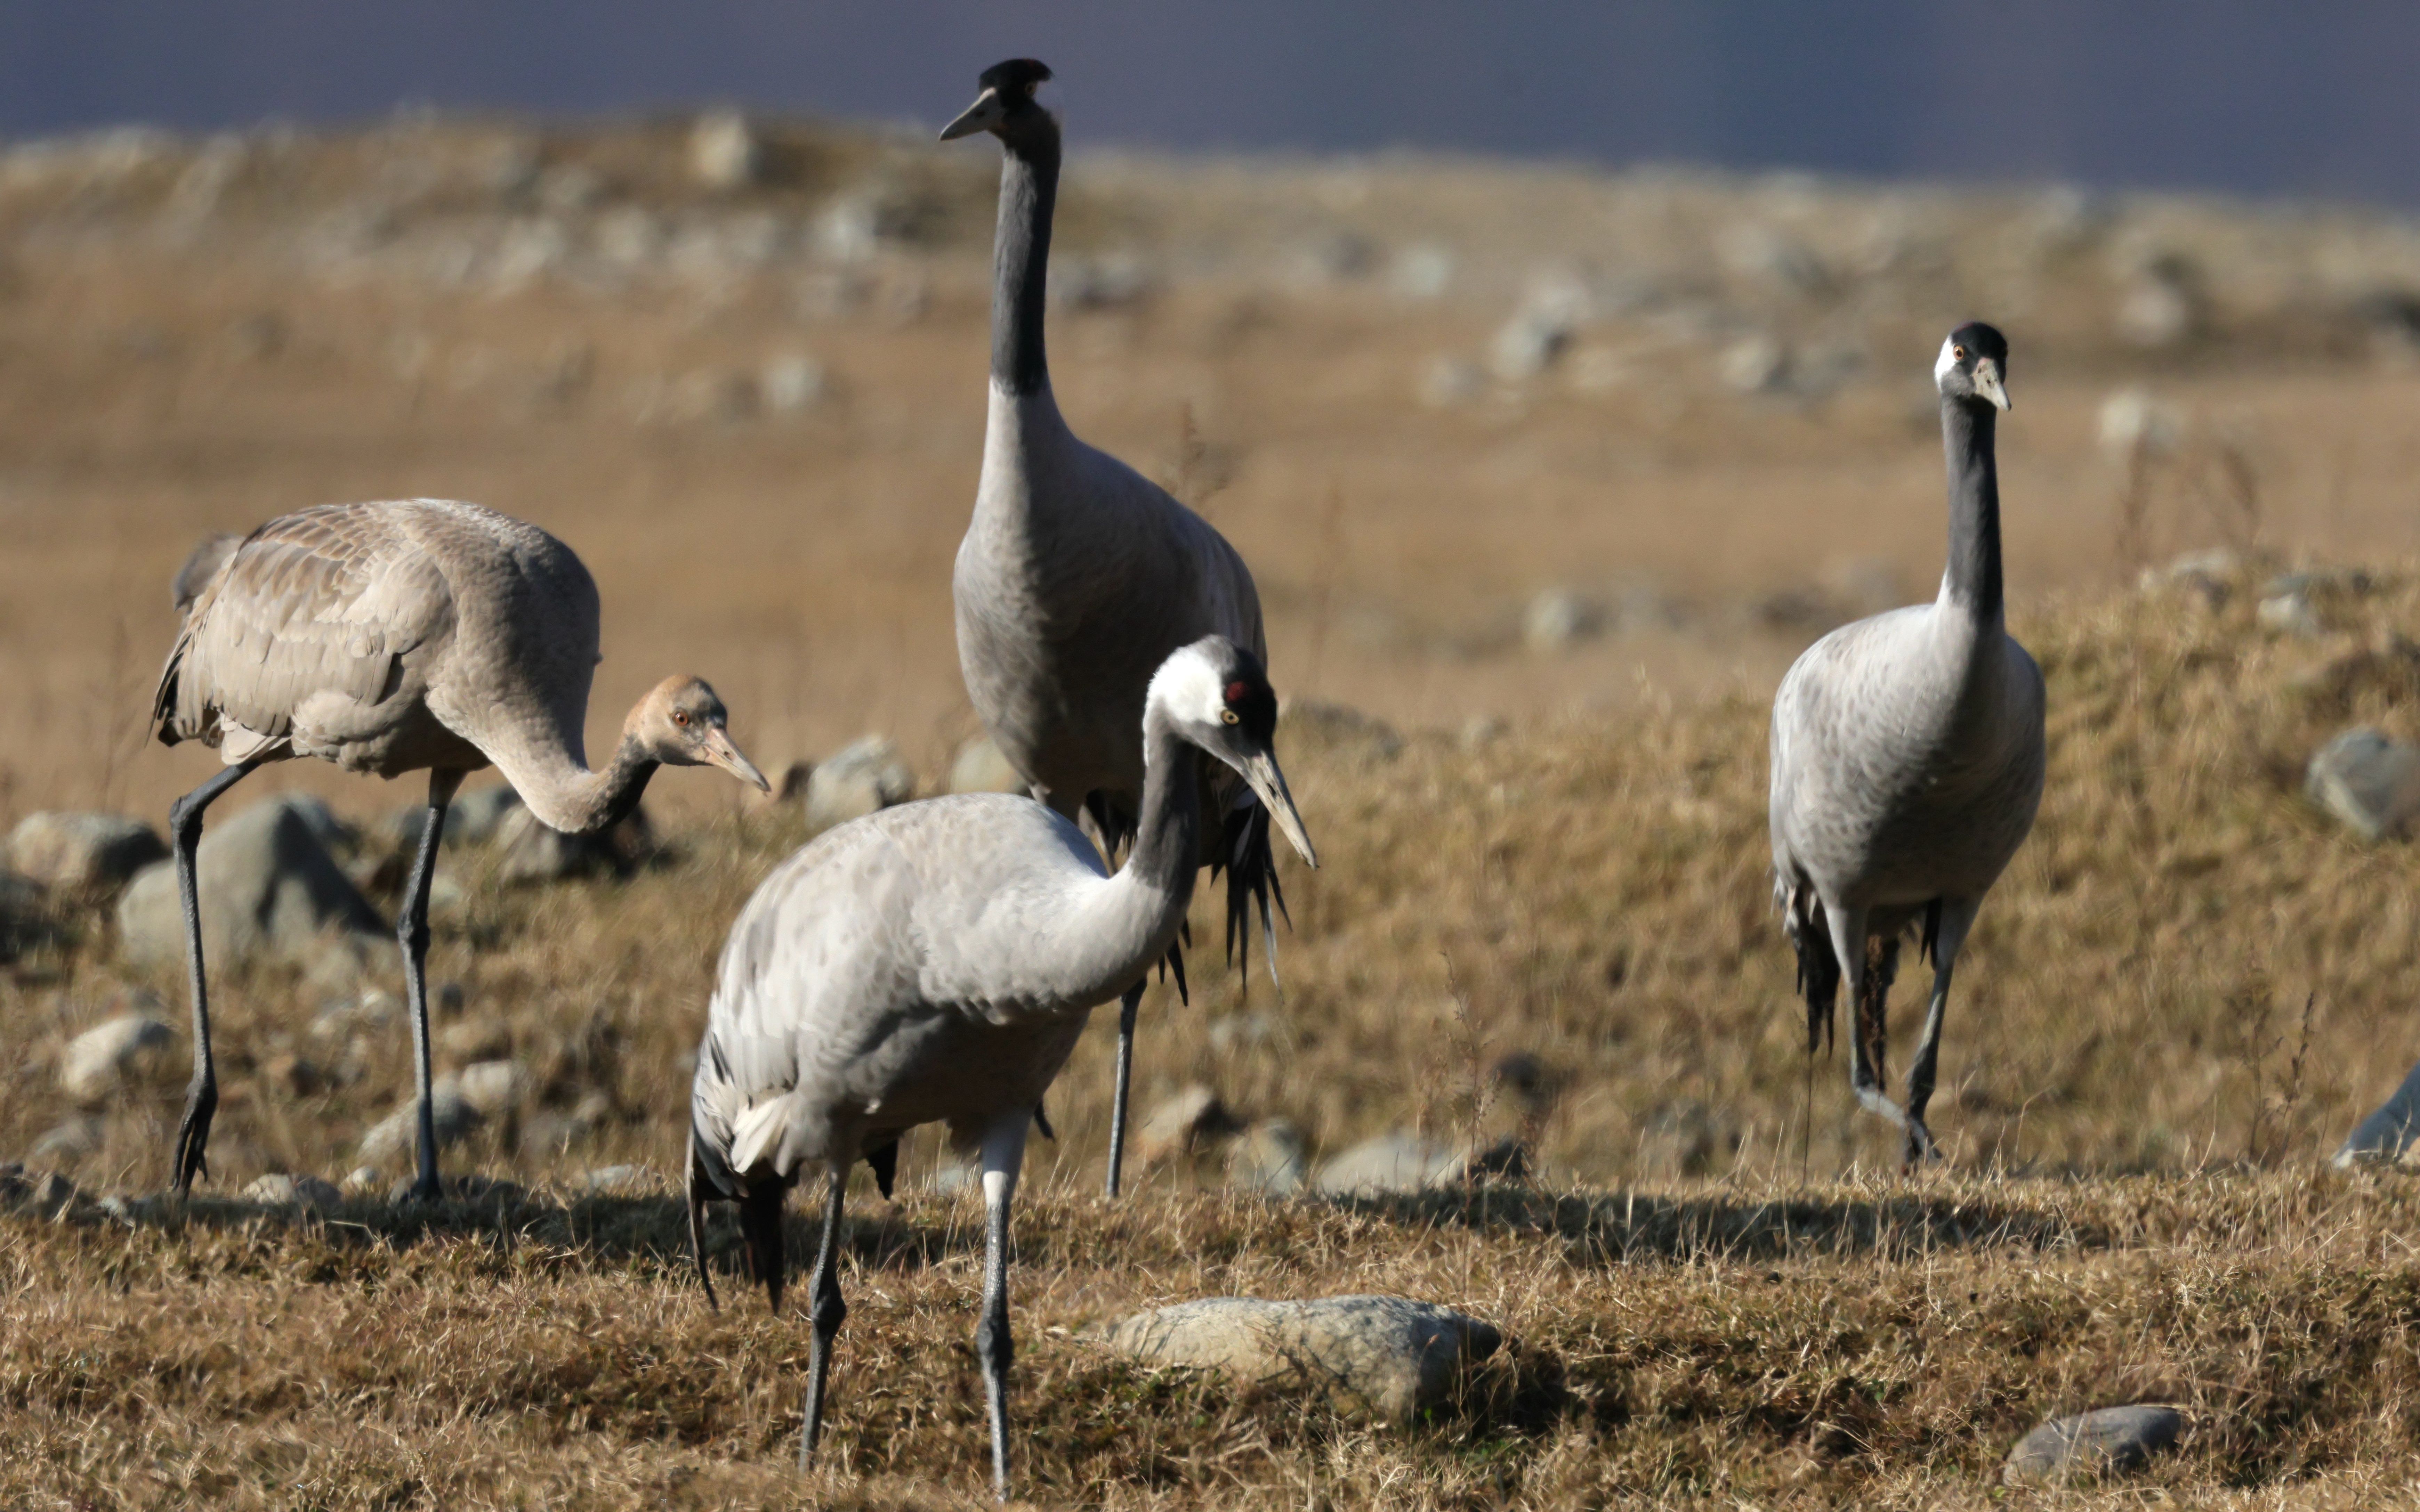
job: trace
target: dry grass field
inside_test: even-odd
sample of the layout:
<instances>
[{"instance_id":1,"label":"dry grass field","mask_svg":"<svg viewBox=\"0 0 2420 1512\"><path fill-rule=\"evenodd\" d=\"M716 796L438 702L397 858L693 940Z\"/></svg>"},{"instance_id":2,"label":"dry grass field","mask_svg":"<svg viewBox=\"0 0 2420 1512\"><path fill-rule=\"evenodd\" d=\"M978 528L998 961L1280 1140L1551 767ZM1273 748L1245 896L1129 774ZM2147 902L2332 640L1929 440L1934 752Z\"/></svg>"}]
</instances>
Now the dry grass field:
<instances>
[{"instance_id":1,"label":"dry grass field","mask_svg":"<svg viewBox=\"0 0 2420 1512\"><path fill-rule=\"evenodd\" d=\"M1529 1146L1527 1179L1409 1198L1276 1201L1224 1191L1217 1151L1157 1165L1119 1208L1098 1200L1110 1043L1096 1031L1056 1089L1017 1220L1017 1476L1036 1504L1409 1506L2362 1506L2409 1500L2420 1454L2420 1201L2397 1177L2336 1175L2323 1157L2420 1054L2412 851L2355 841L2300 796L2307 755L2350 723L2420 737L2416 376L2381 288L2420 282L2409 231L2362 215L1451 164L1179 165L1087 161L1073 175L1063 250L1099 286L1058 314L1052 353L1077 426L1179 486L1245 549L1269 603L1282 755L1325 867L1288 867L1283 1000L1198 954L1191 1008L1151 995L1137 1068L1142 1103L1204 1083L1240 1118L1289 1119L1324 1153L1388 1130ZM595 731L666 670L711 677L765 766L885 730L934 780L972 722L956 686L946 583L980 449L989 156L799 127L773 139L768 185L710 193L686 179L675 124L579 131L402 122L348 138L101 146L0 158L1 820L53 807L161 812L208 764L140 741L174 568L196 534L329 498L470 496L547 523L592 563L608 606ZM0 1503L31 1506L957 1505L984 1490L973 1321L981 1222L929 1134L908 1147L898 1202L857 1194L826 1465L791 1470L806 1328L743 1294L711 1314L684 1267L675 1199L690 1051L722 932L758 876L804 837L799 813L675 775L649 793L670 854L629 878L507 889L465 850L430 957L447 1059L510 1054L535 1092L448 1157L500 1186L435 1211L355 1197L323 1222L226 1200L266 1171L338 1177L410 1083L401 1026L334 1043L307 1030L326 993L286 967L227 968L213 1002L224 1093L206 1200L159 1202L185 1051L111 1105L71 1180L126 1201L0 1215ZM1764 702L1787 659L1828 622L1927 586L1942 543L1938 443L1922 382L1942 329L1968 313L2000 319L2016 346L2002 461L2015 624L2049 678L2052 772L2040 823L1962 957L1933 1119L1947 1168L1902 1179L1881 1127L1851 1114L1844 1055L1808 1065L1764 865ZM1386 1433L1116 1360L1082 1334L1140 1306L1213 1293L1305 1296L1388 1289L1472 1310L1511 1340L1436 1422ZM67 1114L56 1061L77 1029L155 997L181 1024L182 984L119 961L106 914L65 904L0 979L0 1157L16 1158ZM2121 1492L2002 1492L1999 1457L2043 1416L2133 1399L2187 1406L2187 1446ZM2193 251L2191 331L2153 344L2121 334L2139 262ZM1553 363L1499 377L1488 354L1507 316L1570 285L1585 306ZM2311 634L2264 628L2255 602L2281 565L2366 563L2317 593ZM415 795L298 767L245 787L306 786L364 821ZM1524 609L1558 588L1603 623L1563 644L1528 644ZM2102 446L2105 401L2136 389L2159 419L2132 457ZM802 354L823 371L816 403L779 408L765 364ZM2142 566L2214 546L2234 563L2142 588ZM1740 383L1741 347L1762 340L1802 376ZM643 1165L635 1192L582 1196L585 1171ZM1745 246L1743 225L1791 237L1815 269ZM1898 1070L1923 973L1901 975Z\"/></svg>"}]
</instances>

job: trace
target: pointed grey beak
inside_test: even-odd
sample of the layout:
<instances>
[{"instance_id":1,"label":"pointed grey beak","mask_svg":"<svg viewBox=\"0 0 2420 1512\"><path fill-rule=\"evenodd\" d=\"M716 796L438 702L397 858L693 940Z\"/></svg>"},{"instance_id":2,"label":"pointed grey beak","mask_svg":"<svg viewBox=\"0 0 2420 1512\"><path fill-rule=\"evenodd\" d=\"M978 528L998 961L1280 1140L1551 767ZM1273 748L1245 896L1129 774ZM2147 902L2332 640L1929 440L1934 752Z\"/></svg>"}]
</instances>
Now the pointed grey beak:
<instances>
[{"instance_id":1,"label":"pointed grey beak","mask_svg":"<svg viewBox=\"0 0 2420 1512\"><path fill-rule=\"evenodd\" d=\"M1263 804L1292 846L1309 866L1314 869L1320 864L1291 795L1284 777L1272 753L1265 750L1246 756L1235 767Z\"/></svg>"},{"instance_id":2,"label":"pointed grey beak","mask_svg":"<svg viewBox=\"0 0 2420 1512\"><path fill-rule=\"evenodd\" d=\"M1995 360L1982 357L1975 365L1974 383L1977 393L1993 404L1998 410L2006 412L2012 409L2012 404L2007 393Z\"/></svg>"},{"instance_id":3,"label":"pointed grey beak","mask_svg":"<svg viewBox=\"0 0 2420 1512\"><path fill-rule=\"evenodd\" d=\"M968 109L942 130L939 140L950 141L990 129L1004 116L1005 113L995 89L985 88Z\"/></svg>"},{"instance_id":4,"label":"pointed grey beak","mask_svg":"<svg viewBox=\"0 0 2420 1512\"><path fill-rule=\"evenodd\" d=\"M725 770L764 793L769 794L771 790L768 780L741 752L723 729L718 726L709 730L704 741L704 755L706 763Z\"/></svg>"}]
</instances>

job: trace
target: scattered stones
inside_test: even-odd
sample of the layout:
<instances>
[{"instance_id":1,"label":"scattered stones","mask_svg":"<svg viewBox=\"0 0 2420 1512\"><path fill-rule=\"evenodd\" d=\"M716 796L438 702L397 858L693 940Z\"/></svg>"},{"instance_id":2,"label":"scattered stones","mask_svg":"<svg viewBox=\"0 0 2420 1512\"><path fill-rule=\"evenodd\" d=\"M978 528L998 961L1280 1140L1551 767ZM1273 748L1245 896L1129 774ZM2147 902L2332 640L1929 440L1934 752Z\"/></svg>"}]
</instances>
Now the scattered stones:
<instances>
[{"instance_id":1,"label":"scattered stones","mask_svg":"<svg viewBox=\"0 0 2420 1512\"><path fill-rule=\"evenodd\" d=\"M2174 1406L2139 1404L2098 1410L2047 1422L2031 1431L2013 1447L2004 1464L2002 1477L2007 1486L2058 1485L2139 1470L2155 1455L2174 1447L2184 1429L2184 1415Z\"/></svg>"},{"instance_id":2,"label":"scattered stones","mask_svg":"<svg viewBox=\"0 0 2420 1512\"><path fill-rule=\"evenodd\" d=\"M1226 1180L1229 1186L1270 1196L1290 1196L1302 1191L1308 1179L1307 1142L1299 1130L1287 1120L1274 1119L1252 1124L1230 1146L1225 1158Z\"/></svg>"},{"instance_id":3,"label":"scattered stones","mask_svg":"<svg viewBox=\"0 0 2420 1512\"><path fill-rule=\"evenodd\" d=\"M54 891L85 895L115 893L145 867L168 857L167 845L149 825L130 817L106 813L45 811L29 815L16 825L0 856L1 862Z\"/></svg>"},{"instance_id":4,"label":"scattered stones","mask_svg":"<svg viewBox=\"0 0 2420 1512\"><path fill-rule=\"evenodd\" d=\"M239 1195L240 1200L268 1206L291 1209L307 1208L323 1214L333 1211L343 1201L344 1194L338 1187L316 1176L306 1175L269 1174L256 1179Z\"/></svg>"},{"instance_id":5,"label":"scattered stones","mask_svg":"<svg viewBox=\"0 0 2420 1512\"><path fill-rule=\"evenodd\" d=\"M384 1168L400 1161L416 1159L417 1120L416 1099L409 1099L364 1134L359 1147L360 1159L367 1165ZM441 1151L477 1129L484 1120L480 1111L471 1104L453 1077L440 1077L433 1084L431 1107L436 1143Z\"/></svg>"},{"instance_id":6,"label":"scattered stones","mask_svg":"<svg viewBox=\"0 0 2420 1512\"><path fill-rule=\"evenodd\" d=\"M2368 841L2404 835L2420 810L2420 750L2395 740L2376 729L2363 727L2341 733L2313 756L2306 772L2306 796Z\"/></svg>"},{"instance_id":7,"label":"scattered stones","mask_svg":"<svg viewBox=\"0 0 2420 1512\"><path fill-rule=\"evenodd\" d=\"M1725 348L1717 363L1717 375L1724 385L1738 393L1750 394L1776 392L1785 386L1790 368L1788 349L1774 336L1760 332L1740 338Z\"/></svg>"},{"instance_id":8,"label":"scattered stones","mask_svg":"<svg viewBox=\"0 0 2420 1512\"><path fill-rule=\"evenodd\" d=\"M575 835L554 830L527 809L513 809L497 828L495 879L504 885L538 885L589 876L627 874L654 849L651 826L643 809L637 809L612 829L594 834Z\"/></svg>"},{"instance_id":9,"label":"scattered stones","mask_svg":"<svg viewBox=\"0 0 2420 1512\"><path fill-rule=\"evenodd\" d=\"M451 1078L458 1097L485 1119L501 1118L518 1106L532 1088L529 1073L514 1060L495 1059L470 1064Z\"/></svg>"},{"instance_id":10,"label":"scattered stones","mask_svg":"<svg viewBox=\"0 0 2420 1512\"><path fill-rule=\"evenodd\" d=\"M745 116L736 111L721 110L702 114L692 126L689 146L690 172L700 182L714 190L727 192L744 189L759 181L765 153L756 132Z\"/></svg>"},{"instance_id":11,"label":"scattered stones","mask_svg":"<svg viewBox=\"0 0 2420 1512\"><path fill-rule=\"evenodd\" d=\"M0 1166L0 1205L29 1208L44 1216L54 1216L76 1201L81 1195L70 1179L54 1171L35 1171L14 1163Z\"/></svg>"},{"instance_id":12,"label":"scattered stones","mask_svg":"<svg viewBox=\"0 0 2420 1512\"><path fill-rule=\"evenodd\" d=\"M143 1015L123 1015L88 1029L69 1043L60 1059L59 1079L62 1089L77 1102L90 1103L101 1101L126 1082L146 1079L159 1068L175 1038L167 1025Z\"/></svg>"},{"instance_id":13,"label":"scattered stones","mask_svg":"<svg viewBox=\"0 0 2420 1512\"><path fill-rule=\"evenodd\" d=\"M1432 300L1441 297L1450 288L1456 270L1456 260L1450 251L1439 245L1423 243L1404 247L1393 259L1387 273L1387 284L1391 292L1404 299Z\"/></svg>"},{"instance_id":14,"label":"scattered stones","mask_svg":"<svg viewBox=\"0 0 2420 1512\"><path fill-rule=\"evenodd\" d=\"M1502 1341L1497 1328L1450 1309L1399 1297L1360 1295L1289 1303L1227 1296L1187 1303L1131 1317L1108 1328L1103 1340L1113 1350L1155 1363L1221 1370L1246 1389L1311 1396L1350 1416L1405 1426L1450 1401L1461 1373L1493 1354Z\"/></svg>"},{"instance_id":15,"label":"scattered stones","mask_svg":"<svg viewBox=\"0 0 2420 1512\"><path fill-rule=\"evenodd\" d=\"M948 779L948 791L953 794L972 793L1027 793L1028 784L987 735L977 735L965 742L955 753Z\"/></svg>"},{"instance_id":16,"label":"scattered stones","mask_svg":"<svg viewBox=\"0 0 2420 1512\"><path fill-rule=\"evenodd\" d=\"M1551 655L1595 634L1602 619L1595 606L1575 591L1558 588L1542 591L1532 597L1523 613L1522 637L1525 645L1535 654Z\"/></svg>"},{"instance_id":17,"label":"scattered stones","mask_svg":"<svg viewBox=\"0 0 2420 1512\"><path fill-rule=\"evenodd\" d=\"M2398 1163L2413 1150L2415 1138L2420 1138L2420 1066L2415 1066L2389 1099L2367 1117L2350 1134L2330 1161L2339 1170L2365 1165L2386 1165Z\"/></svg>"},{"instance_id":18,"label":"scattered stones","mask_svg":"<svg viewBox=\"0 0 2420 1512\"><path fill-rule=\"evenodd\" d=\"M788 353L767 359L757 378L757 395L764 409L770 414L799 414L815 407L825 395L827 380L824 367L814 359L803 354Z\"/></svg>"},{"instance_id":19,"label":"scattered stones","mask_svg":"<svg viewBox=\"0 0 2420 1512\"><path fill-rule=\"evenodd\" d=\"M2256 613L2260 626L2273 633L2314 639L2324 634L2324 626L2317 609L2307 595L2299 589L2264 594L2257 604Z\"/></svg>"},{"instance_id":20,"label":"scattered stones","mask_svg":"<svg viewBox=\"0 0 2420 1512\"><path fill-rule=\"evenodd\" d=\"M354 936L357 956L391 947L385 923L337 866L324 835L342 832L329 815L326 825L315 823L314 809L325 815L325 806L282 798L256 804L207 829L196 855L204 946L212 965L223 969L257 955L308 963L329 935ZM181 965L187 949L174 865L163 862L142 872L126 890L117 913L121 950L137 966Z\"/></svg>"},{"instance_id":21,"label":"scattered stones","mask_svg":"<svg viewBox=\"0 0 2420 1512\"><path fill-rule=\"evenodd\" d=\"M1321 1165L1313 1180L1317 1191L1331 1196L1411 1192L1458 1184L1490 1176L1518 1179L1526 1169L1527 1151L1517 1137L1481 1148L1466 1144L1444 1144L1416 1134L1398 1133L1373 1137Z\"/></svg>"},{"instance_id":22,"label":"scattered stones","mask_svg":"<svg viewBox=\"0 0 2420 1512\"><path fill-rule=\"evenodd\" d=\"M507 784L498 783L459 794L448 807L441 844L448 849L465 845L484 845L493 841L504 820L523 807L519 794ZM420 844L427 810L425 801L400 807L390 815L385 827L396 847L409 856Z\"/></svg>"},{"instance_id":23,"label":"scattered stones","mask_svg":"<svg viewBox=\"0 0 2420 1512\"><path fill-rule=\"evenodd\" d=\"M94 1114L79 1114L70 1118L47 1131L37 1139L30 1151L30 1158L39 1161L75 1162L101 1149L106 1132L103 1120Z\"/></svg>"},{"instance_id":24,"label":"scattered stones","mask_svg":"<svg viewBox=\"0 0 2420 1512\"><path fill-rule=\"evenodd\" d=\"M1211 1088L1193 1083L1156 1106L1144 1120L1137 1134L1137 1159L1144 1170L1178 1157L1192 1155L1204 1145L1237 1131L1241 1126Z\"/></svg>"},{"instance_id":25,"label":"scattered stones","mask_svg":"<svg viewBox=\"0 0 2420 1512\"><path fill-rule=\"evenodd\" d=\"M448 1025L435 1034L436 1047L441 1054L458 1062L467 1063L503 1058L511 1049L512 1038L509 1026L498 1019L481 1016Z\"/></svg>"},{"instance_id":26,"label":"scattered stones","mask_svg":"<svg viewBox=\"0 0 2420 1512\"><path fill-rule=\"evenodd\" d=\"M616 1165L591 1169L583 1174L579 1184L582 1191L594 1195L633 1196L651 1191L656 1184L651 1171L646 1166L636 1165Z\"/></svg>"},{"instance_id":27,"label":"scattered stones","mask_svg":"<svg viewBox=\"0 0 2420 1512\"><path fill-rule=\"evenodd\" d=\"M810 832L816 832L908 800L914 794L914 776L889 739L870 733L814 766L807 781L805 802L806 819Z\"/></svg>"}]
</instances>

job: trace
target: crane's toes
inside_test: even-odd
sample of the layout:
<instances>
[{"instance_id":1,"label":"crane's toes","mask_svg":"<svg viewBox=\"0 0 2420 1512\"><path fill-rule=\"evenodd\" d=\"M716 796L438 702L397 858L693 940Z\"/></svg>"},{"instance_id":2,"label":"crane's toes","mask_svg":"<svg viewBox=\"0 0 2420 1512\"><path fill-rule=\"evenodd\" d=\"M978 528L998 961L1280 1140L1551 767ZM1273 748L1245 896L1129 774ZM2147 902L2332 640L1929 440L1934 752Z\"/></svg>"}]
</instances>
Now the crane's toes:
<instances>
[{"instance_id":1,"label":"crane's toes","mask_svg":"<svg viewBox=\"0 0 2420 1512\"><path fill-rule=\"evenodd\" d=\"M188 1195L194 1177L209 1177L206 1149L217 1099L214 1086L196 1088L190 1097L178 1131L172 1157L172 1193L180 1198Z\"/></svg>"}]
</instances>

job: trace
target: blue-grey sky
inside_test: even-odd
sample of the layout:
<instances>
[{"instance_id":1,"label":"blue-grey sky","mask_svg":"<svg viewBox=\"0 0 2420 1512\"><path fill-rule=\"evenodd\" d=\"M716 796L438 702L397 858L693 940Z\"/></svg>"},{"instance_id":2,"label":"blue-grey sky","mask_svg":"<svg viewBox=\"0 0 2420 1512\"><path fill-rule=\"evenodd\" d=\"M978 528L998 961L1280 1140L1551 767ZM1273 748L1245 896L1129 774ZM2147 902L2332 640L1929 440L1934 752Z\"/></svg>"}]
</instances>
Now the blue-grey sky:
<instances>
[{"instance_id":1,"label":"blue-grey sky","mask_svg":"<svg viewBox=\"0 0 2420 1512\"><path fill-rule=\"evenodd\" d=\"M134 120L182 128L374 118L407 101L583 115L724 101L785 111L939 123L964 102L981 68L1008 54L1040 55L1061 73L1059 101L1079 144L1319 151L1406 146L1621 163L1653 161L1969 179L2043 180L2367 199L2420 208L2420 6L2402 0L0 0L0 133L18 136Z\"/></svg>"}]
</instances>

